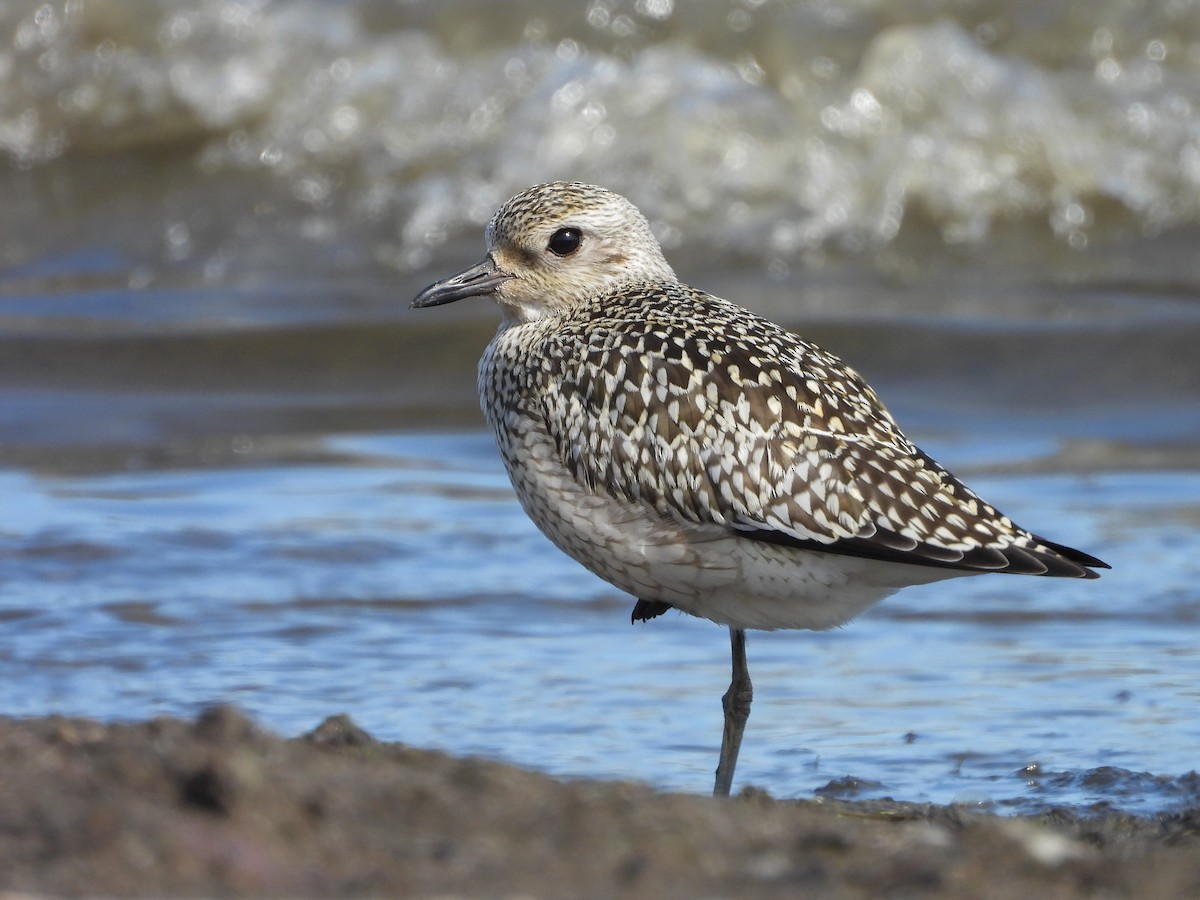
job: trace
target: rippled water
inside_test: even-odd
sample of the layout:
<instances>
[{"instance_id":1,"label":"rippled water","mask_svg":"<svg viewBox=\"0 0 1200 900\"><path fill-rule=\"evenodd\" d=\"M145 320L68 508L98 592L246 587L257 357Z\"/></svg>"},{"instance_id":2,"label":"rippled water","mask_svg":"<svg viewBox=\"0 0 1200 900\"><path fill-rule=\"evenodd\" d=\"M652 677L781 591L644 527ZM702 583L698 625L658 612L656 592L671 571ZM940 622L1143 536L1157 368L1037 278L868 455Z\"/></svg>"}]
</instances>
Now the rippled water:
<instances>
[{"instance_id":1,"label":"rippled water","mask_svg":"<svg viewBox=\"0 0 1200 900\"><path fill-rule=\"evenodd\" d=\"M29 716L54 711L111 718L188 713L217 700L237 702L283 733L296 733L341 709L379 736L511 760L559 774L642 778L673 789L705 791L714 761L728 653L723 629L678 615L635 626L627 620L631 603L548 546L518 510L487 434L473 433L328 437L310 462L262 461L253 466L61 476L10 472L2 477L9 513L4 535L3 617L8 638L0 659L6 713ZM752 634L749 654L758 692L738 779L788 797L827 787L841 794L1028 806L1104 801L1143 813L1198 799L1195 780L1150 777L1188 772L1200 736L1194 719L1200 660L1194 638L1200 607L1196 593L1200 476L1193 472L997 476L981 471L971 480L1020 518L1096 551L1117 565L1101 582L1082 584L995 577L904 592L836 633ZM938 447L960 458L1018 450L990 439Z\"/></svg>"},{"instance_id":2,"label":"rippled water","mask_svg":"<svg viewBox=\"0 0 1200 900\"><path fill-rule=\"evenodd\" d=\"M17 223L0 247L0 261L34 267L47 254L69 256L82 235L106 235L79 265L128 268L136 285L178 270L212 282L278 271L281 257L300 270L427 267L448 242L477 229L504 198L534 182L566 177L595 181L637 198L666 244L733 252L781 272L849 251L889 269L911 263L912 252L1005 240L1039 261L1129 233L1152 233L1200 221L1200 4L1195 0L1130 4L1123 0L992 2L774 0L704 3L639 0L598 0L566 6L541 0L432 2L263 0L18 0L0 10L0 148L19 168L0 175L5 198L0 225Z\"/></svg>"},{"instance_id":3,"label":"rippled water","mask_svg":"<svg viewBox=\"0 0 1200 900\"><path fill-rule=\"evenodd\" d=\"M488 308L405 309L420 286L479 258L481 224L507 194L548 177L582 177L625 192L647 213L684 278L777 317L845 357L869 377L915 440L1020 522L1114 564L1096 583L982 576L903 592L837 632L751 634L748 651L757 694L737 779L783 796L844 795L991 803L1004 810L1102 802L1146 814L1197 802L1200 596L1200 189L1200 13L1195 3L748 3L454 3L72 0L0 7L0 713L131 718L233 701L288 735L343 710L379 737L502 758L562 775L642 778L666 788L705 792L711 786L728 665L727 637L717 626L673 614L633 627L630 601L556 552L521 515L474 404L474 363L497 321Z\"/></svg>"}]
</instances>

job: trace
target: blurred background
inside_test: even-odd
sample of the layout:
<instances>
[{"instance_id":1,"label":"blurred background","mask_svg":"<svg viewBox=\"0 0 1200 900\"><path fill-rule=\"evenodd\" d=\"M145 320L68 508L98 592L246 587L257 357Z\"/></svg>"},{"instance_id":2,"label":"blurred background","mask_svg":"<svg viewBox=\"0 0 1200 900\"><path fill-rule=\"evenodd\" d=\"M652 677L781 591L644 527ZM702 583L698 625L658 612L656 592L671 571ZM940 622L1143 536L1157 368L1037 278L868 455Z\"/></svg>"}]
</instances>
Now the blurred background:
<instances>
[{"instance_id":1,"label":"blurred background","mask_svg":"<svg viewBox=\"0 0 1200 900\"><path fill-rule=\"evenodd\" d=\"M483 226L501 201L529 184L561 178L591 181L624 193L645 212L682 278L774 317L844 356L870 379L914 439L1022 523L1115 564L1101 582L1065 585L1032 579L973 579L902 594L836 634L752 635L751 666L759 691L739 774L783 796L830 792L1005 804L1102 802L1153 810L1196 797L1183 774L1195 768L1200 531L1200 1L596 0L574 4L480 0L15 0L0 7L0 510L0 713L139 717L232 700L287 734L344 710L378 736L509 759L558 773L647 778L665 787L706 791L717 745L728 648L719 628L674 616L630 630L627 599L559 555L520 515L475 404L474 365L497 320L485 303L413 313L407 302L423 286L480 258Z\"/></svg>"}]
</instances>

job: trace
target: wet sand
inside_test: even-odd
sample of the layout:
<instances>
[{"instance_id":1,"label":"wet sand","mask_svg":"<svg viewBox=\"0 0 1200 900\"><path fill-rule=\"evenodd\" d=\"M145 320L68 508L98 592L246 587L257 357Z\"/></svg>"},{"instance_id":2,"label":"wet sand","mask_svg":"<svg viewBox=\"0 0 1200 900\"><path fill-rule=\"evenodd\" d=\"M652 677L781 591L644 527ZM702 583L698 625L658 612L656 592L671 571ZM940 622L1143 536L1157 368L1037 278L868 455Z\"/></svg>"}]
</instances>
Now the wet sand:
<instances>
[{"instance_id":1,"label":"wet sand","mask_svg":"<svg viewBox=\"0 0 1200 900\"><path fill-rule=\"evenodd\" d=\"M503 764L378 742L344 717L333 717L302 738L287 740L267 733L233 709L216 707L192 722L169 719L114 725L57 717L0 722L0 896L589 896L1056 897L1182 897L1200 894L1200 809L1146 819L1096 810L1083 814L1055 810L1032 818L1003 818L970 809L885 802L776 801L752 789L729 801L656 791L631 782L560 781Z\"/></svg>"}]
</instances>

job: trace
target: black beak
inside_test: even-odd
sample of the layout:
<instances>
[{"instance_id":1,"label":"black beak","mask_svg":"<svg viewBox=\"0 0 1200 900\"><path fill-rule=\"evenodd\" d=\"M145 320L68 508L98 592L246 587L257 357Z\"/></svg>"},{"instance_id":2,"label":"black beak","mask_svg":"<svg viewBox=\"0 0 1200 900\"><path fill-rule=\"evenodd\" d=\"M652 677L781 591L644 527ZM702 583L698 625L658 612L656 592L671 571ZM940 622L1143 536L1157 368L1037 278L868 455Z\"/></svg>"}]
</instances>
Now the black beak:
<instances>
[{"instance_id":1,"label":"black beak","mask_svg":"<svg viewBox=\"0 0 1200 900\"><path fill-rule=\"evenodd\" d=\"M425 308L446 304L470 297L491 295L503 284L515 276L500 272L489 254L483 261L456 275L431 284L419 293L411 303L411 308Z\"/></svg>"}]
</instances>

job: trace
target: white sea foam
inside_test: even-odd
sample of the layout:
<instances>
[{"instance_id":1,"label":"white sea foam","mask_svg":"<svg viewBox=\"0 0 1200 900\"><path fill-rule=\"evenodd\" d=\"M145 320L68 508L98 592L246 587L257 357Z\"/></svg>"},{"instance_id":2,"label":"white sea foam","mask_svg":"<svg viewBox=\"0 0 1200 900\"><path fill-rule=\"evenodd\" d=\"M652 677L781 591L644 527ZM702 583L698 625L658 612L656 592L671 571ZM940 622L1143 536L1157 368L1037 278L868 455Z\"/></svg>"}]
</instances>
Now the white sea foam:
<instances>
[{"instance_id":1,"label":"white sea foam","mask_svg":"<svg viewBox=\"0 0 1200 900\"><path fill-rule=\"evenodd\" d=\"M568 10L548 2L497 3L269 2L265 0L68 0L7 5L0 13L0 175L10 201L0 213L0 229L20 233L0 254L0 263L28 263L53 243L41 228L64 204L94 211L110 224L121 252L201 260L220 272L244 259L248 237L309 245L379 246L387 264L420 268L447 239L474 233L500 200L533 182L562 177L597 181L638 199L668 247L680 241L775 264L829 250L854 252L887 246L907 233L970 246L1009 230L1079 248L1106 231L1150 232L1200 222L1200 8L1195 0L1133 9L1121 2L984 4L768 2L688 5L600 0ZM54 197L20 182L31 172L53 173ZM167 237L182 223L191 239L182 249Z\"/></svg>"}]
</instances>

